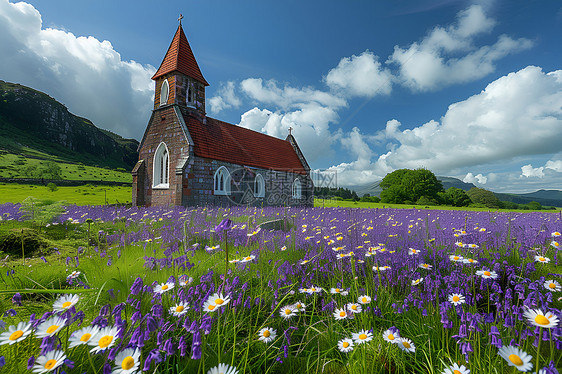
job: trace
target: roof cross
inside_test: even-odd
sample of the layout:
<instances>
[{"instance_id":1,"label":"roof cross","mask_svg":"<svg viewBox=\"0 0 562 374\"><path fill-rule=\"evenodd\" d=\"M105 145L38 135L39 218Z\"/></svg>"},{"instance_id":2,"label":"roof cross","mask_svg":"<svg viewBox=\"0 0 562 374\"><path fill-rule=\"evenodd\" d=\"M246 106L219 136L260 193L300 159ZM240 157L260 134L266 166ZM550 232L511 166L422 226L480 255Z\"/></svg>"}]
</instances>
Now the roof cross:
<instances>
[{"instance_id":1,"label":"roof cross","mask_svg":"<svg viewBox=\"0 0 562 374\"><path fill-rule=\"evenodd\" d=\"M290 136L293 129L292 127L289 127L288 131L289 129L289 134Z\"/></svg>"},{"instance_id":2,"label":"roof cross","mask_svg":"<svg viewBox=\"0 0 562 374\"><path fill-rule=\"evenodd\" d=\"M180 26L181 26L182 19L184 18L182 14L181 13L178 19Z\"/></svg>"}]
</instances>

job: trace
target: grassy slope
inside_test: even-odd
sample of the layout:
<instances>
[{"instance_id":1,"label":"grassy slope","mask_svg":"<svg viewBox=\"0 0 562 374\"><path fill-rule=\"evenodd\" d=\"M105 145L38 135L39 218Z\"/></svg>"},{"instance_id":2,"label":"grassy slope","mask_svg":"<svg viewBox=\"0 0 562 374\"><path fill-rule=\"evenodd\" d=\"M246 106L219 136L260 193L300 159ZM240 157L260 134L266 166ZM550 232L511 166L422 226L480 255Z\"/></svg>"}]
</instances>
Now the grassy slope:
<instances>
[{"instance_id":1,"label":"grassy slope","mask_svg":"<svg viewBox=\"0 0 562 374\"><path fill-rule=\"evenodd\" d=\"M115 186L88 186L66 187L60 187L55 191L50 191L47 187L42 186L19 184L0 184L0 204L9 202L14 203L20 203L28 197L32 196L39 199L45 199L55 201L65 201L69 204L84 205L105 205L105 198L109 204L122 203L130 203L132 200L132 191L131 187Z\"/></svg>"}]
</instances>

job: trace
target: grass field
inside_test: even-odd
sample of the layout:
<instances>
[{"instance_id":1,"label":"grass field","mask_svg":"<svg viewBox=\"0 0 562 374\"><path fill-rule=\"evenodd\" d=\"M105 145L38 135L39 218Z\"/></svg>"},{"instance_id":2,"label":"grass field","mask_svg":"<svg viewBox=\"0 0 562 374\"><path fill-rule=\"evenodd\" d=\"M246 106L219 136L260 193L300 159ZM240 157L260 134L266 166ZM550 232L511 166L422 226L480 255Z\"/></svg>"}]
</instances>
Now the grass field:
<instances>
[{"instance_id":1,"label":"grass field","mask_svg":"<svg viewBox=\"0 0 562 374\"><path fill-rule=\"evenodd\" d=\"M0 204L7 203L20 203L30 196L41 200L64 201L68 204L85 205L100 205L120 203L130 203L132 200L132 191L130 186L93 186L87 185L83 186L59 187L56 191L52 191L45 186L8 183L0 183Z\"/></svg>"}]
</instances>

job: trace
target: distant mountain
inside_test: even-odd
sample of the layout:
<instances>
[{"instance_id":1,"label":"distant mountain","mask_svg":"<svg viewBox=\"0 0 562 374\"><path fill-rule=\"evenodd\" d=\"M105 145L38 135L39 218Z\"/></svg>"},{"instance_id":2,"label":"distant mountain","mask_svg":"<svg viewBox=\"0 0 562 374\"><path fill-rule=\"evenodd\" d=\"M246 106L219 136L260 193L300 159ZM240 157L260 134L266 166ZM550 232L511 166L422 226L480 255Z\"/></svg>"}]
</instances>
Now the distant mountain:
<instances>
[{"instance_id":1,"label":"distant mountain","mask_svg":"<svg viewBox=\"0 0 562 374\"><path fill-rule=\"evenodd\" d=\"M543 206L551 206L562 207L562 191L558 190L541 190L531 193L518 194L498 193L494 193L498 198L503 201L510 201L519 204L525 204L530 202L535 201L539 203Z\"/></svg>"},{"instance_id":2,"label":"distant mountain","mask_svg":"<svg viewBox=\"0 0 562 374\"><path fill-rule=\"evenodd\" d=\"M464 182L457 178L451 177L441 176L437 176L437 179L441 181L443 185L444 190L446 190L452 187L458 188L463 190L466 191L470 190L472 188L477 187L473 184Z\"/></svg>"},{"instance_id":3,"label":"distant mountain","mask_svg":"<svg viewBox=\"0 0 562 374\"><path fill-rule=\"evenodd\" d=\"M33 150L47 153L65 160L115 168L124 168L131 171L138 158L137 151L138 141L131 139L125 139L120 136L109 131L97 128L90 120L76 116L68 111L66 107L46 94L28 87L17 84L0 81L0 148L11 153L26 154L33 154Z\"/></svg>"}]
</instances>

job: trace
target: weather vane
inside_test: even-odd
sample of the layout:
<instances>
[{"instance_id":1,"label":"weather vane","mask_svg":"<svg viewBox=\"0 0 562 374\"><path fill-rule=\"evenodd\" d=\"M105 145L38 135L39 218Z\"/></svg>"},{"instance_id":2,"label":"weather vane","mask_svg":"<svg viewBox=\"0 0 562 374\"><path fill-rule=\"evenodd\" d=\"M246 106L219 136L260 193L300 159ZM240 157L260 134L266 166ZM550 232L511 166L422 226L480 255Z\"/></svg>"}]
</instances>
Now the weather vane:
<instances>
[{"instance_id":1,"label":"weather vane","mask_svg":"<svg viewBox=\"0 0 562 374\"><path fill-rule=\"evenodd\" d=\"M182 21L183 17L184 18L182 14L181 13L178 19L180 25L181 27Z\"/></svg>"}]
</instances>

